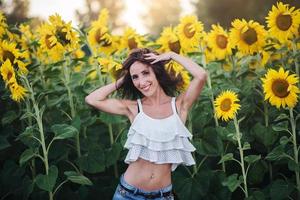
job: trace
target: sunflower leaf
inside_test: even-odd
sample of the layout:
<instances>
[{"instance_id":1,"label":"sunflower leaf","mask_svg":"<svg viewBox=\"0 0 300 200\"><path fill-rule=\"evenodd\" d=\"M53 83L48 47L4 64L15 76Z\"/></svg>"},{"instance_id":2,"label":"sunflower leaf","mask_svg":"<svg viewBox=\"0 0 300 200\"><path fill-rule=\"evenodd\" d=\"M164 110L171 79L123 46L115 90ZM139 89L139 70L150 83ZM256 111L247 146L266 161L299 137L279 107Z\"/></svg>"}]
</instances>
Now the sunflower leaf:
<instances>
[{"instance_id":1,"label":"sunflower leaf","mask_svg":"<svg viewBox=\"0 0 300 200\"><path fill-rule=\"evenodd\" d=\"M261 155L247 155L249 156L245 156L244 159L247 163L251 164L261 159Z\"/></svg>"},{"instance_id":2,"label":"sunflower leaf","mask_svg":"<svg viewBox=\"0 0 300 200\"><path fill-rule=\"evenodd\" d=\"M218 164L222 164L220 163L228 161L235 159L233 157L233 154L231 153L227 153L229 154L226 154L223 156L222 157L218 163Z\"/></svg>"}]
</instances>

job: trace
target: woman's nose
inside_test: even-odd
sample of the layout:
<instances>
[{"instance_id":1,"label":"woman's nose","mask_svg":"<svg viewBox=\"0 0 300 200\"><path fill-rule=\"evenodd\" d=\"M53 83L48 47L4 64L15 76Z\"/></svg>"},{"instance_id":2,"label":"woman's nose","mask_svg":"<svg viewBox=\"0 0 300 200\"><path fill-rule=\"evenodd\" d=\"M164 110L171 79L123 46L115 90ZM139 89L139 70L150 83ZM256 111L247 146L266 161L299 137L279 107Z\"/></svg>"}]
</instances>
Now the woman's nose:
<instances>
[{"instance_id":1,"label":"woman's nose","mask_svg":"<svg viewBox=\"0 0 300 200\"><path fill-rule=\"evenodd\" d=\"M141 78L139 81L141 87L142 86L146 85L147 81L145 78Z\"/></svg>"}]
</instances>

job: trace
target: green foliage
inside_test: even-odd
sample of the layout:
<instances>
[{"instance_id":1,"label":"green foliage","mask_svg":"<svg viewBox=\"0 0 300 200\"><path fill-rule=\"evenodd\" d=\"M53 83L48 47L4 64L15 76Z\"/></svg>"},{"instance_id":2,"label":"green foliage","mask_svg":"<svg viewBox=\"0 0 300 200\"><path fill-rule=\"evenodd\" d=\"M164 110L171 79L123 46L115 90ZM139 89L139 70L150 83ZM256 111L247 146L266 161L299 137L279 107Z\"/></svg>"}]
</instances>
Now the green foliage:
<instances>
[{"instance_id":1,"label":"green foliage","mask_svg":"<svg viewBox=\"0 0 300 200\"><path fill-rule=\"evenodd\" d=\"M86 177L74 171L67 171L63 173L68 177L66 178L72 182L77 183L83 185L92 185L92 182Z\"/></svg>"},{"instance_id":2,"label":"green foliage","mask_svg":"<svg viewBox=\"0 0 300 200\"><path fill-rule=\"evenodd\" d=\"M49 169L49 173L45 175L39 174L37 176L35 180L36 183L39 188L43 190L51 192L55 186L58 175L58 170L56 166L51 166Z\"/></svg>"},{"instance_id":3,"label":"green foliage","mask_svg":"<svg viewBox=\"0 0 300 200\"><path fill-rule=\"evenodd\" d=\"M49 64L35 60L27 68L31 71L26 78L34 93L19 104L12 102L3 82L0 82L0 115L1 119L0 138L0 195L2 199L48 199L52 194L54 199L110 199L117 185L120 175L127 169L124 159L128 150L123 148L126 140L129 123L126 118L101 112L86 105L83 98L93 90L112 81L107 73L98 73L95 79L89 78L90 73L96 70L95 64L89 62L90 55L74 60L70 54L66 54L64 60ZM257 54L239 57L233 55L230 61L217 61L206 64L202 63L203 53L197 51L187 55L209 71L211 88L206 85L189 113L187 124L193 135L192 143L196 149L193 155L196 162L195 167L180 166L172 175L174 192L179 199L197 200L206 199L218 200L243 199L252 200L275 199L297 199L296 173L300 172L300 167L294 156L295 152L291 118L287 109L277 109L264 100L261 78L269 67L275 68L282 64L292 72L296 68L289 60L299 58L299 50L292 54L287 47L273 51L286 56L278 60L267 63L266 68L250 69L251 62L257 62L261 57ZM222 91L229 89L238 92L241 107L236 116L240 131L238 136L234 121L225 122L216 120L212 100ZM296 142L299 150L299 130L300 108L299 103L293 110L297 135ZM241 158L243 161L247 186L249 193L247 199L243 193L245 187ZM222 66L227 62L234 67L232 71L223 71ZM128 51L124 51L114 59L124 60ZM78 65L82 65L82 69L79 73L72 70ZM81 32L81 37L86 39L85 32ZM111 97L118 98L118 94L112 94ZM86 44L82 44L84 48L88 48Z\"/></svg>"}]
</instances>

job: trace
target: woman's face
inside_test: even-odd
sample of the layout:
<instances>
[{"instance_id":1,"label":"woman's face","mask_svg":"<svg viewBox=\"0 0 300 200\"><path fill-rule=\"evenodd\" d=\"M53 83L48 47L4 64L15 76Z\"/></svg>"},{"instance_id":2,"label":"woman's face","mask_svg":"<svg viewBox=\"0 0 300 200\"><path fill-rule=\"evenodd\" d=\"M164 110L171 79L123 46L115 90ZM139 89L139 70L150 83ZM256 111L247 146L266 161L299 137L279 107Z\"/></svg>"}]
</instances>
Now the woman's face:
<instances>
[{"instance_id":1,"label":"woman's face","mask_svg":"<svg viewBox=\"0 0 300 200\"><path fill-rule=\"evenodd\" d=\"M152 68L149 66L140 62L136 61L131 65L130 70L129 70L132 81L135 87L145 96L149 96L153 95L156 90L158 89L159 85L154 72Z\"/></svg>"}]
</instances>

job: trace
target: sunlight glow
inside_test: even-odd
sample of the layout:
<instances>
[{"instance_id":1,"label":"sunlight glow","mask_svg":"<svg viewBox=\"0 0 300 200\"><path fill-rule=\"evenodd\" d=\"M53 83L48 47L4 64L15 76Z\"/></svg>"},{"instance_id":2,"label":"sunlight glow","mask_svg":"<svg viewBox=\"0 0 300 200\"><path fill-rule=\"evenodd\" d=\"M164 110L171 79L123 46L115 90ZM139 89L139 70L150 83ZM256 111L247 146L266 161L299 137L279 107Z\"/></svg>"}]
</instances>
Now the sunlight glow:
<instances>
[{"instance_id":1,"label":"sunlight glow","mask_svg":"<svg viewBox=\"0 0 300 200\"><path fill-rule=\"evenodd\" d=\"M78 11L84 12L85 4L85 0L52 0L30 0L29 13L30 17L38 16L45 20L47 20L50 15L57 13L62 16L62 19L68 22L71 21L73 26L78 26L80 22L76 19L75 14L75 10L80 10ZM145 13L146 9L144 5L142 0L136 1L138 0L124 0L126 9L124 12L123 17L121 17L127 25L135 29L138 33L142 34L146 34L147 30L143 23L141 15ZM193 11L189 0L180 0L180 3L183 9L181 16L185 14L191 14ZM118 30L117 32L119 33L122 31Z\"/></svg>"}]
</instances>

